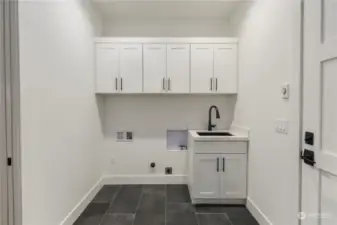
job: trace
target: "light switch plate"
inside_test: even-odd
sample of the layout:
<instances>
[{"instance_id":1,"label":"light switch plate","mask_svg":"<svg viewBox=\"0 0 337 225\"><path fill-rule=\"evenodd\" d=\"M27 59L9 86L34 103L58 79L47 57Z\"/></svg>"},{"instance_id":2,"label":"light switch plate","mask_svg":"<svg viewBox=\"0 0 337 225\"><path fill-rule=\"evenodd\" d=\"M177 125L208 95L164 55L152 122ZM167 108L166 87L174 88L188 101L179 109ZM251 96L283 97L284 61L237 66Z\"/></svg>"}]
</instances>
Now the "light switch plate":
<instances>
[{"instance_id":1,"label":"light switch plate","mask_svg":"<svg viewBox=\"0 0 337 225\"><path fill-rule=\"evenodd\" d=\"M277 119L276 122L276 126L275 128L276 132L283 134L288 134L289 132L289 121L285 119Z\"/></svg>"},{"instance_id":2,"label":"light switch plate","mask_svg":"<svg viewBox=\"0 0 337 225\"><path fill-rule=\"evenodd\" d=\"M282 98L285 99L289 99L289 91L290 87L289 83L284 83L282 86L281 90Z\"/></svg>"}]
</instances>

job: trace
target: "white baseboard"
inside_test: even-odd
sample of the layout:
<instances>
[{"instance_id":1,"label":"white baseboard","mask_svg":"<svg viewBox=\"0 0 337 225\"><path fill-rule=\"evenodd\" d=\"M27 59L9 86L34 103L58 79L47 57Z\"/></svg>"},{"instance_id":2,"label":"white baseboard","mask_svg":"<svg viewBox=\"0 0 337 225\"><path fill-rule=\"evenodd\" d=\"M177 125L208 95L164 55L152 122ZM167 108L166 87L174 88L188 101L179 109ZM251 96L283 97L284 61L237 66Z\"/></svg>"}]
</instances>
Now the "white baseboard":
<instances>
[{"instance_id":1,"label":"white baseboard","mask_svg":"<svg viewBox=\"0 0 337 225\"><path fill-rule=\"evenodd\" d=\"M61 225L73 225L73 224L93 199L99 191L101 188L103 184L102 183L102 177L89 191L80 201L74 208L60 224Z\"/></svg>"},{"instance_id":2,"label":"white baseboard","mask_svg":"<svg viewBox=\"0 0 337 225\"><path fill-rule=\"evenodd\" d=\"M102 183L105 184L157 184L187 184L187 176L185 175L106 175L102 177Z\"/></svg>"},{"instance_id":3,"label":"white baseboard","mask_svg":"<svg viewBox=\"0 0 337 225\"><path fill-rule=\"evenodd\" d=\"M247 200L246 206L247 208L257 221L260 225L273 225L271 221L268 218L260 209L252 200L252 199L248 197Z\"/></svg>"}]
</instances>

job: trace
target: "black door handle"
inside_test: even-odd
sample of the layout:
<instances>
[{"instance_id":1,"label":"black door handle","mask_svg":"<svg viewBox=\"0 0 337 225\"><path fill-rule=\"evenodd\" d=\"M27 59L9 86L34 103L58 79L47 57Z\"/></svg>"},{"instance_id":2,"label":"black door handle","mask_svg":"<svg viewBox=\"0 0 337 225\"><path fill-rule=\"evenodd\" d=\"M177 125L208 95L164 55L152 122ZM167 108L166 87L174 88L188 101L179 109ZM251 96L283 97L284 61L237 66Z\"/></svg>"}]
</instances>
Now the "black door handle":
<instances>
[{"instance_id":1,"label":"black door handle","mask_svg":"<svg viewBox=\"0 0 337 225\"><path fill-rule=\"evenodd\" d=\"M217 158L217 172L219 172L219 158Z\"/></svg>"},{"instance_id":2,"label":"black door handle","mask_svg":"<svg viewBox=\"0 0 337 225\"><path fill-rule=\"evenodd\" d=\"M310 150L305 149L301 154L301 156L300 156L302 160L303 160L305 164L312 166L314 166L316 164L315 159L315 152Z\"/></svg>"}]
</instances>

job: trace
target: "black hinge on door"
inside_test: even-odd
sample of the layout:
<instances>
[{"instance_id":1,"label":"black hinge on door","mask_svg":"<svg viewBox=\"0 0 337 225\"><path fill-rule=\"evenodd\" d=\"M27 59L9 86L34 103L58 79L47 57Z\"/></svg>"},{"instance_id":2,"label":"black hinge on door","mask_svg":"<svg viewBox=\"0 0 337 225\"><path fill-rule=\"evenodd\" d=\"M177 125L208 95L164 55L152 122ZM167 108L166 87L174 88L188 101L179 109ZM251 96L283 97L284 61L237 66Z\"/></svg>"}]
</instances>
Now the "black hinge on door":
<instances>
[{"instance_id":1,"label":"black hinge on door","mask_svg":"<svg viewBox=\"0 0 337 225\"><path fill-rule=\"evenodd\" d=\"M7 164L8 166L12 166L12 158L7 158Z\"/></svg>"}]
</instances>

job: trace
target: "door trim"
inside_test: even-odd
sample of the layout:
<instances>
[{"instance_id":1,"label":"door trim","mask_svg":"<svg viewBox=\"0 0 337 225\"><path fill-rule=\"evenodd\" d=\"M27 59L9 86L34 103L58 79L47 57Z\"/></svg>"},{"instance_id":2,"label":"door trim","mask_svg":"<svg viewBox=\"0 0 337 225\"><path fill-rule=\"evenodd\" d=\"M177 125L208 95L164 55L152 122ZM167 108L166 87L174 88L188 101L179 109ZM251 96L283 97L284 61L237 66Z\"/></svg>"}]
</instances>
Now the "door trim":
<instances>
[{"instance_id":1,"label":"door trim","mask_svg":"<svg viewBox=\"0 0 337 225\"><path fill-rule=\"evenodd\" d=\"M20 75L19 71L20 67L19 62L19 30L18 1L6 0L2 0L4 11L4 23L5 27L4 31L5 53L5 74L4 74L6 94L6 121L7 151L7 157L12 157L13 162L11 167L7 167L9 176L8 175L9 205L9 225L22 225L22 200L21 193L22 195L21 186L21 149L20 126Z\"/></svg>"}]
</instances>

